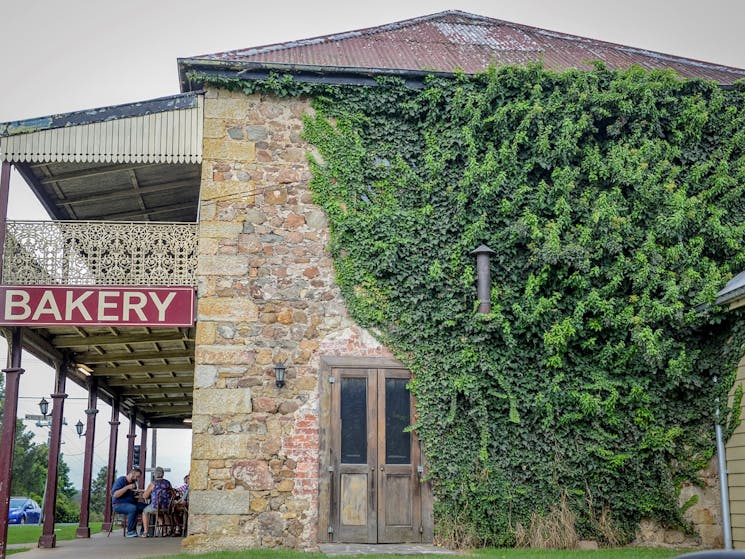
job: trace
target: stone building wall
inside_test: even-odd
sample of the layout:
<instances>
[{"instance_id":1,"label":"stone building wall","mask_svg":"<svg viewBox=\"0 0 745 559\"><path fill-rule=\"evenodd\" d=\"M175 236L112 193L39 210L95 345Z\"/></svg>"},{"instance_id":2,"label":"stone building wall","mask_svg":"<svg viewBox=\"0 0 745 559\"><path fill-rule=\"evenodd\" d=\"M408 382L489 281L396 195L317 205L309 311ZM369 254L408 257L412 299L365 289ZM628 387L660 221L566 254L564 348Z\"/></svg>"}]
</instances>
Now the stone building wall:
<instances>
[{"instance_id":1,"label":"stone building wall","mask_svg":"<svg viewBox=\"0 0 745 559\"><path fill-rule=\"evenodd\" d=\"M310 148L300 137L302 114L312 112L308 100L242 94L213 89L206 92L200 215L197 328L189 532L183 546L196 551L249 547L278 547L313 548L317 543L319 436L318 368L320 355L391 355L372 337L350 321L334 279L332 260L326 250L328 231L324 212L312 202L307 184L310 176L306 155ZM275 386L273 364L280 360L287 365L287 383L282 389Z\"/></svg>"},{"instance_id":2,"label":"stone building wall","mask_svg":"<svg viewBox=\"0 0 745 559\"><path fill-rule=\"evenodd\" d=\"M318 371L321 356L391 356L388 351L349 319L334 279L332 259L327 252L328 229L324 212L312 202L308 184L310 174L306 156L313 149L301 139L302 115L313 111L308 100L254 95L211 89L206 93L200 215L197 328L189 532L183 546L191 551L261 547L316 548L317 542L319 470L319 398ZM701 491L700 502L687 513L701 537L692 539L649 522L641 524L637 544L716 547L722 543L715 472L706 479L706 488L684 488L682 498ZM282 360L288 368L285 388L275 387L273 365Z\"/></svg>"}]
</instances>

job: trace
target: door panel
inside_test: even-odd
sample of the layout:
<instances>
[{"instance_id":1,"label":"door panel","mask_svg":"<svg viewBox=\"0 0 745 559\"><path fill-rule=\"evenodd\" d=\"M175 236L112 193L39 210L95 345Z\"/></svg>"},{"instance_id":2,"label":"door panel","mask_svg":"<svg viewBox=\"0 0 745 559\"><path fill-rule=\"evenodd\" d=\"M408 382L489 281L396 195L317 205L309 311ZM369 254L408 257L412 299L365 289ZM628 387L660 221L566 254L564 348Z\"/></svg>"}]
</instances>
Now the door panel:
<instances>
[{"instance_id":1,"label":"door panel","mask_svg":"<svg viewBox=\"0 0 745 559\"><path fill-rule=\"evenodd\" d=\"M381 458L378 470L379 475L378 514L378 543L411 542L421 541L421 509L419 485L416 467L412 460L415 453L412 435L408 428L414 422L411 396L407 387L410 377L409 371L392 369L379 369L377 376L378 400L377 405L378 431L378 454Z\"/></svg>"},{"instance_id":2,"label":"door panel","mask_svg":"<svg viewBox=\"0 0 745 559\"><path fill-rule=\"evenodd\" d=\"M340 505L340 520L342 525L349 526L367 526L368 476L365 474L343 474L341 477L341 491L342 499Z\"/></svg>"},{"instance_id":3,"label":"door panel","mask_svg":"<svg viewBox=\"0 0 745 559\"><path fill-rule=\"evenodd\" d=\"M421 489L417 471L420 462L418 445L413 434L407 430L413 422L413 407L411 395L406 386L410 377L409 372L403 369L376 369L336 368L332 370L333 386L331 393L331 422L332 506L330 517L336 541L372 543L418 542L422 540Z\"/></svg>"}]
</instances>

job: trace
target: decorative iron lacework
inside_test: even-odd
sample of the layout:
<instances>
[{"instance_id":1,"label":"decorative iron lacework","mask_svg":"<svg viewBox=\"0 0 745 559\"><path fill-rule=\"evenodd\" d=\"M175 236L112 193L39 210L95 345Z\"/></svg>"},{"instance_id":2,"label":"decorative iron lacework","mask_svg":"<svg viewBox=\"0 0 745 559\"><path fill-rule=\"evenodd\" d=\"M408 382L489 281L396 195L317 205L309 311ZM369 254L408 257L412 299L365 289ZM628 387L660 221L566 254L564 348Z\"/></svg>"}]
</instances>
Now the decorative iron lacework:
<instances>
[{"instance_id":1,"label":"decorative iron lacework","mask_svg":"<svg viewBox=\"0 0 745 559\"><path fill-rule=\"evenodd\" d=\"M198 223L60 221L8 221L4 250L2 283L6 285L69 285L192 286L196 284L195 273L197 254Z\"/></svg>"}]
</instances>

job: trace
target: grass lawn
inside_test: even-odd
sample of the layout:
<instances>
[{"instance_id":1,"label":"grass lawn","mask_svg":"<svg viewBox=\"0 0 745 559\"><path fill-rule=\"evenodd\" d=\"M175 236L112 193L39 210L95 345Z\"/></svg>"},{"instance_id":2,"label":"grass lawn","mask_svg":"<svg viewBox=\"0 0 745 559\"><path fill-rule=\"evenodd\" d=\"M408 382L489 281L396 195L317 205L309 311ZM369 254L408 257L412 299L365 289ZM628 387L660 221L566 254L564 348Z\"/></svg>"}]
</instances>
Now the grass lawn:
<instances>
[{"instance_id":1,"label":"grass lawn","mask_svg":"<svg viewBox=\"0 0 745 559\"><path fill-rule=\"evenodd\" d=\"M571 550L511 549L483 549L475 550L468 554L453 556L453 559L466 555L477 559L633 559L669 559L685 553L677 550L644 548L626 548L583 551ZM283 550L245 550L238 552L216 552L198 555L182 554L163 556L158 559L312 559L328 559L324 554L313 554ZM411 559L411 556L375 555L364 556L364 559Z\"/></svg>"},{"instance_id":2,"label":"grass lawn","mask_svg":"<svg viewBox=\"0 0 745 559\"><path fill-rule=\"evenodd\" d=\"M36 545L42 532L42 525L8 525L8 544L29 543ZM68 540L75 539L78 525L55 526L55 530L57 540ZM101 522L90 523L91 535L101 531Z\"/></svg>"}]
</instances>

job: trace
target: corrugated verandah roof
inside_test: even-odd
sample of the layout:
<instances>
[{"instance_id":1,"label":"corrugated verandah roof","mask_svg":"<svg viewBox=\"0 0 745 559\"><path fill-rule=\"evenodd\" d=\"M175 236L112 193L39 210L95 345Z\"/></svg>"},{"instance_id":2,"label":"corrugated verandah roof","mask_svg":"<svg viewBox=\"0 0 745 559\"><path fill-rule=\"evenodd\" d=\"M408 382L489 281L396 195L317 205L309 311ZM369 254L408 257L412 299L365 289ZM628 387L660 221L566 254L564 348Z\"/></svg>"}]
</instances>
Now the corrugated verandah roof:
<instances>
[{"instance_id":1,"label":"corrugated verandah roof","mask_svg":"<svg viewBox=\"0 0 745 559\"><path fill-rule=\"evenodd\" d=\"M600 60L613 70L636 65L646 69L670 69L687 78L701 78L728 84L745 77L745 69L734 68L542 29L458 11L447 11L375 27L295 41L192 57L180 61L183 66L208 62L280 69L285 66L294 70L374 71L452 72L459 70L469 73L481 72L491 65L518 65L541 61L548 69L563 70L571 68L592 69L591 61Z\"/></svg>"}]
</instances>

